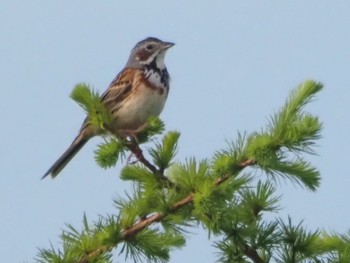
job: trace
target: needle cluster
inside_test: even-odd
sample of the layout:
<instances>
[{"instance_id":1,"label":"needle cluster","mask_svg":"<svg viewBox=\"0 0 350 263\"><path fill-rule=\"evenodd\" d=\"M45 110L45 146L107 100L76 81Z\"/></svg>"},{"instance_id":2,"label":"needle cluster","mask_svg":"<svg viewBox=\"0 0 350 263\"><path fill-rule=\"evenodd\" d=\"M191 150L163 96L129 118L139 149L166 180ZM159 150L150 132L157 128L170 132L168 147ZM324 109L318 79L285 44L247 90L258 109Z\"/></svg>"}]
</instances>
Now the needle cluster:
<instances>
[{"instance_id":1,"label":"needle cluster","mask_svg":"<svg viewBox=\"0 0 350 263\"><path fill-rule=\"evenodd\" d=\"M309 232L302 222L294 223L290 216L286 221L277 217L276 213L281 209L279 205L282 195L278 193L278 180L289 181L314 192L320 184L320 172L307 159L308 155L316 153L314 147L321 134L322 125L317 117L304 111L304 108L322 88L322 84L312 81L306 81L293 90L280 110L271 116L266 126L259 131L248 134L239 134L235 140L227 143L226 149L219 149L213 156L201 161L193 157L181 162L176 160L180 133L176 131L169 131L164 134L164 124L157 118L150 119L147 128L135 138L124 140L109 136L96 150L96 160L99 166L106 168L113 167L129 150L137 161L125 165L120 174L121 179L133 183L133 191L127 193L125 198L114 198L115 214L100 216L97 222L91 222L84 216L81 231L68 224L61 236L62 248L40 249L36 261L41 262L112 262L115 256L115 248L119 248L119 256L130 258L135 262L169 262L171 250L183 247L191 229L201 225L209 232L209 237L214 239L213 244L217 249L218 262L346 262L350 262L350 235L328 234L318 230ZM102 127L104 123L108 123L108 115L100 106L97 100L98 94L91 92L82 96L72 96L87 112L96 125ZM141 145L150 141L154 146L142 150ZM163 136L158 141L154 136Z\"/></svg>"}]
</instances>

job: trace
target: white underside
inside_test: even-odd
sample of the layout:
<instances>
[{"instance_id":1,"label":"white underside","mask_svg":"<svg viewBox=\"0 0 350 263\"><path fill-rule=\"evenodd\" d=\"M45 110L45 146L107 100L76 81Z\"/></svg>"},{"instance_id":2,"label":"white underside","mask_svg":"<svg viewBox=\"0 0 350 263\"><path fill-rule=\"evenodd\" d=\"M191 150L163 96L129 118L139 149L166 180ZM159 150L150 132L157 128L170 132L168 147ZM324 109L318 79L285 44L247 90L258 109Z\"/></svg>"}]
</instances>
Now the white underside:
<instances>
[{"instance_id":1,"label":"white underside","mask_svg":"<svg viewBox=\"0 0 350 263\"><path fill-rule=\"evenodd\" d=\"M151 89L147 87L139 87L139 89L136 96L131 96L125 103L116 113L116 121L113 128L117 130L136 130L146 123L150 116L159 116L163 109L166 101L167 95L166 89L162 94L157 90Z\"/></svg>"}]
</instances>

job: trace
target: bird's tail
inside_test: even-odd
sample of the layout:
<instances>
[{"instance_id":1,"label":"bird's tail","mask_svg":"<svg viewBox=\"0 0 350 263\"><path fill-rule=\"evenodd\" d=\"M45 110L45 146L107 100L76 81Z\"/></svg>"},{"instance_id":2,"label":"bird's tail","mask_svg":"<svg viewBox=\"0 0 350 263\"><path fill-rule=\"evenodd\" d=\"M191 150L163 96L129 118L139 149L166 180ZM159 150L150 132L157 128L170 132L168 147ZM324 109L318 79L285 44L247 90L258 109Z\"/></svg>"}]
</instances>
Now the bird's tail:
<instances>
[{"instance_id":1,"label":"bird's tail","mask_svg":"<svg viewBox=\"0 0 350 263\"><path fill-rule=\"evenodd\" d=\"M87 142L91 137L92 136L87 136L87 135L84 129L80 131L80 132L69 147L61 156L48 170L44 175L42 178L43 179L49 175L53 178L55 178L60 172L70 161L79 151Z\"/></svg>"}]
</instances>

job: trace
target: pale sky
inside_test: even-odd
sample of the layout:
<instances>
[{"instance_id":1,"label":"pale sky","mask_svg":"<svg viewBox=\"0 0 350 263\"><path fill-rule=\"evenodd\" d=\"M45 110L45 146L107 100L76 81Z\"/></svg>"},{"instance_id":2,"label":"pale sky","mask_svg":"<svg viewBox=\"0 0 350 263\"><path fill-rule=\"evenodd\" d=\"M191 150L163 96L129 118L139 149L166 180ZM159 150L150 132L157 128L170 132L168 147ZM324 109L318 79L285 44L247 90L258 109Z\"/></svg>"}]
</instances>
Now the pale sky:
<instances>
[{"instance_id":1,"label":"pale sky","mask_svg":"<svg viewBox=\"0 0 350 263\"><path fill-rule=\"evenodd\" d=\"M94 161L94 150L99 139L92 140L76 157L55 180L40 178L71 142L85 117L83 110L68 97L74 85L79 82L87 82L102 93L124 65L134 44L149 35L177 43L166 55L166 63L172 79L170 95L161 117L169 131L175 129L181 132L177 161L183 161L186 157L210 158L216 150L224 148L227 140L236 138L237 132L260 130L267 122L269 116L283 104L290 91L307 78L323 82L326 88L307 109L319 117L324 124L323 137L318 143L317 151L320 155L307 158L321 171L322 181L319 190L315 193L302 189L288 182L279 184L278 193L283 194L282 211L270 216L286 218L288 214L297 222L304 219L305 226L343 233L350 229L349 190L350 179L349 164L350 60L350 1L303 0L285 1L190 1L186 0L168 1L93 1L89 0L61 1L38 1L1 0L0 5L0 64L1 96L0 111L2 115L0 145L0 233L1 237L0 252L2 262L32 262L39 248L49 248L50 240L56 248L60 246L58 237L66 222L80 229L84 211L90 222L107 213L115 213L111 198L124 194L131 186L118 178L122 163L110 170L99 169ZM172 253L171 262L216 262L215 252L204 231L193 229L185 248ZM116 262L125 262L121 256Z\"/></svg>"}]
</instances>

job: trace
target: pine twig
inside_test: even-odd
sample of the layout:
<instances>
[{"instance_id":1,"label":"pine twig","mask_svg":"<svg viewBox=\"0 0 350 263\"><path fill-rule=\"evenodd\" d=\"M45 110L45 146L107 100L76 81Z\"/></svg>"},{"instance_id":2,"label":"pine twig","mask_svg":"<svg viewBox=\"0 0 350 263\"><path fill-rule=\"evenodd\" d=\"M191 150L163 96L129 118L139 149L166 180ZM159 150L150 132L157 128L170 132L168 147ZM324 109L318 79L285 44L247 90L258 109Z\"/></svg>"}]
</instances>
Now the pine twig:
<instances>
[{"instance_id":1,"label":"pine twig","mask_svg":"<svg viewBox=\"0 0 350 263\"><path fill-rule=\"evenodd\" d=\"M129 142L131 143L127 143L126 145L128 148L142 164L146 166L153 174L158 175L159 173L159 172L158 168L148 161L144 156L142 151L137 142Z\"/></svg>"},{"instance_id":2,"label":"pine twig","mask_svg":"<svg viewBox=\"0 0 350 263\"><path fill-rule=\"evenodd\" d=\"M251 259L254 263L266 263L263 260L258 254L256 250L257 249L255 249L250 246L246 244L244 244L243 250L246 256Z\"/></svg>"},{"instance_id":3,"label":"pine twig","mask_svg":"<svg viewBox=\"0 0 350 263\"><path fill-rule=\"evenodd\" d=\"M138 143L135 141L133 141L125 145L128 147L128 148L137 159L140 162L153 173L158 180L160 180L164 181L170 186L177 187L165 176L164 175L164 171L162 171L146 159L141 148L140 148Z\"/></svg>"},{"instance_id":4,"label":"pine twig","mask_svg":"<svg viewBox=\"0 0 350 263\"><path fill-rule=\"evenodd\" d=\"M168 215L175 212L185 206L189 204L193 201L194 195L195 194L191 193L189 195L171 206L168 213L157 213L145 218L140 220L131 227L122 231L121 236L121 240L126 240L130 239L137 234L147 227L154 223L158 222L164 218ZM157 168L153 165L143 156L142 151L137 144L135 145L128 145L130 150L136 157L140 157L139 160L141 162L152 171L152 169L157 172ZM89 258L97 256L112 250L114 246L104 246L90 253L78 262L83 263L89 262ZM262 259L258 255L255 250L255 255L252 250L247 250L247 257L251 258L255 263L263 263ZM246 160L241 162L238 166L240 170L255 164L255 160L251 159ZM223 183L231 177L228 175L220 178L215 181L215 187Z\"/></svg>"},{"instance_id":5,"label":"pine twig","mask_svg":"<svg viewBox=\"0 0 350 263\"><path fill-rule=\"evenodd\" d=\"M122 236L126 239L136 234L148 226L154 223L159 221L168 215L168 214L173 213L185 206L189 204L193 201L194 194L192 193L186 197L176 203L169 208L168 213L157 213L151 216L141 220L128 229L123 231ZM239 164L239 169L241 170L248 166L255 164L255 160L249 159L244 161ZM215 186L217 186L221 184L230 178L229 174L216 180L215 182Z\"/></svg>"}]
</instances>

